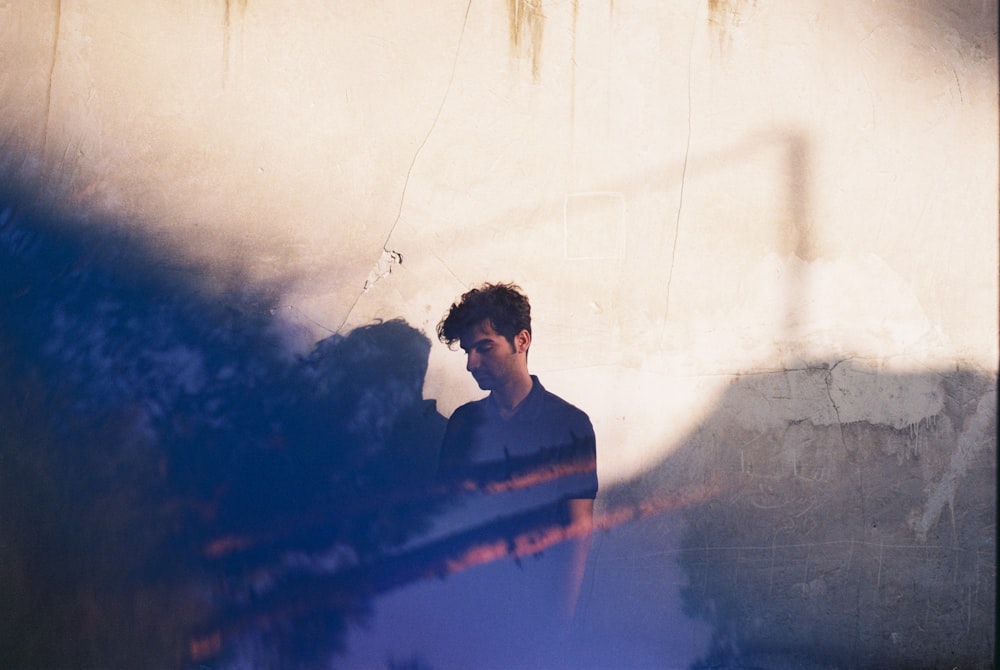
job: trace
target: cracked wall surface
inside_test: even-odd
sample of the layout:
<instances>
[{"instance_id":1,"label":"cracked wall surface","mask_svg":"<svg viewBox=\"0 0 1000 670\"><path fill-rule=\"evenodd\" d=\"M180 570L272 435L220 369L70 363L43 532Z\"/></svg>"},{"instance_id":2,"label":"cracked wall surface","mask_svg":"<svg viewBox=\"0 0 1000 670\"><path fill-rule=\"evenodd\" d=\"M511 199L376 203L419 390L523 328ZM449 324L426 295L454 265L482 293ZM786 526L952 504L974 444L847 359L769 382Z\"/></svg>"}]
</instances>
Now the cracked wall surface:
<instances>
[{"instance_id":1,"label":"cracked wall surface","mask_svg":"<svg viewBox=\"0 0 1000 670\"><path fill-rule=\"evenodd\" d=\"M32 199L69 214L81 232L111 229L156 249L155 271L184 274L211 296L238 277L249 286L281 287L266 314L291 356L305 354L319 339L399 317L428 336L454 297L484 280L518 281L531 297L535 319L531 366L549 388L588 411L597 431L602 510L679 496L686 501L600 533L591 556L589 598L579 620L585 656L606 667L760 666L783 667L991 666L995 650L997 283L997 2L768 2L764 0L681 2L442 2L429 9L362 3L185 0L171 3L86 2L0 3L0 178ZM385 598L372 632L353 639L354 660L411 654L412 639L385 633L419 619L419 596L405 590ZM445 415L480 393L458 354L434 342L422 393ZM432 667L452 667L438 645L423 651ZM444 621L427 638L455 633Z\"/></svg>"}]
</instances>

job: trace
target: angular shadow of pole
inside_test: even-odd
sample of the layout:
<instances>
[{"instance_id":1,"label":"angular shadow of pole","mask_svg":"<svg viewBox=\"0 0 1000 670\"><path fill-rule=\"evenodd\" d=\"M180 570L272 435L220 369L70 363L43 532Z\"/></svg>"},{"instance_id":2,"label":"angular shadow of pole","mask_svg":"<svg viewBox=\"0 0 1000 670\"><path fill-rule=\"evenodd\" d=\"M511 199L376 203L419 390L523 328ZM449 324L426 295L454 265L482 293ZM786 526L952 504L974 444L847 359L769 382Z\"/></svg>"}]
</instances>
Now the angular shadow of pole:
<instances>
[{"instance_id":1,"label":"angular shadow of pole","mask_svg":"<svg viewBox=\"0 0 1000 670\"><path fill-rule=\"evenodd\" d=\"M654 584L678 565L684 574L680 596L686 615L711 624L710 648L691 665L696 668L759 668L991 667L995 649L996 379L972 370L892 374L861 362L845 361L738 377L713 410L667 459L635 479L604 491L606 516L644 505L641 537L611 529L595 568L597 585L630 583ZM892 424L867 408L895 406L905 412L921 402L925 413ZM592 597L590 607L600 610L611 599L606 590ZM643 555L643 560L625 565L610 556ZM801 415L803 398L814 402L808 416ZM638 620L644 618L641 599L632 609ZM661 642L674 639L671 629L661 630Z\"/></svg>"}]
</instances>

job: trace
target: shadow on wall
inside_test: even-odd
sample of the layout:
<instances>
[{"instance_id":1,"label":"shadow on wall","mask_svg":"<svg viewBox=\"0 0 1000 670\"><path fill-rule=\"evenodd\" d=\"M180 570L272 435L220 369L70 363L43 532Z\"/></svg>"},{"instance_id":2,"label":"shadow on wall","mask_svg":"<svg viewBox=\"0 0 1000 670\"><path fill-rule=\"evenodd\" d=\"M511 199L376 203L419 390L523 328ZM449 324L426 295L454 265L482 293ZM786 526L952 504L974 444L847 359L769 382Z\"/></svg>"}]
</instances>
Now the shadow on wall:
<instances>
[{"instance_id":1,"label":"shadow on wall","mask_svg":"<svg viewBox=\"0 0 1000 670\"><path fill-rule=\"evenodd\" d=\"M249 287L238 274L211 290L200 284L204 271L181 268L137 239L89 225L85 233L43 210L20 205L18 196L0 197L0 422L0 578L10 586L0 620L0 666L13 668L140 667L235 667L324 668L344 646L349 628L366 623L375 597L404 585L516 555L520 545L534 553L566 537L545 506L484 520L426 539L434 521L463 492L488 487L511 490L553 480L560 472L539 472L536 455L470 470L454 481L434 482L445 420L421 394L431 344L424 334L397 319L323 339L304 357L289 356L274 308L281 287Z\"/></svg>"},{"instance_id":2,"label":"shadow on wall","mask_svg":"<svg viewBox=\"0 0 1000 670\"><path fill-rule=\"evenodd\" d=\"M709 622L713 631L709 650L693 668L884 668L994 667L996 611L996 379L961 369L910 375L883 371L863 361L845 361L738 377L697 431L660 465L602 495L607 516L627 510L665 510L637 522L642 531L611 529L604 541L605 562L597 561L595 583L617 584L623 567L614 557L642 554L646 559L628 565L628 582L649 585L675 561L683 571L682 603L686 615ZM872 417L892 415L895 426ZM679 541L653 540L679 534ZM604 605L597 596L590 605L599 609Z\"/></svg>"},{"instance_id":3,"label":"shadow on wall","mask_svg":"<svg viewBox=\"0 0 1000 670\"><path fill-rule=\"evenodd\" d=\"M371 579L316 586L323 576L369 564L420 533L445 496L430 497L427 484L434 472L445 419L421 395L430 341L400 320L380 323L322 340L305 359L288 356L271 314L277 291L245 286L239 277L211 295L178 272L156 272L165 261L133 238L102 232L75 233L41 211L18 206L16 196L0 201L0 482L0 565L6 600L0 619L0 666L12 668L181 667L191 660L233 655L232 639L257 646L257 665L319 667L341 646L347 625L365 619ZM380 578L391 582L393 565Z\"/></svg>"},{"instance_id":4,"label":"shadow on wall","mask_svg":"<svg viewBox=\"0 0 1000 670\"><path fill-rule=\"evenodd\" d=\"M416 545L452 500L452 490L430 486L445 420L420 396L430 344L425 336L398 319L327 338L302 359L288 356L272 310L281 287L247 287L238 275L210 292L184 272L157 272L164 259L138 241L107 232L78 233L11 196L0 202L0 576L7 587L0 623L0 665L13 668L166 667L251 663L256 667L324 667L344 646L350 628L367 620L378 594L475 564L483 546L496 549L479 562L508 560L521 535L531 534L534 548L559 539L559 529L539 528L529 519L509 519ZM908 375L866 368L862 361L831 362L739 378L697 430L657 468L601 494L601 552L591 563L593 589L575 632L593 645L590 663L622 661L631 643L666 648L676 631L643 613L659 590L644 586L625 610L622 596L681 567L683 609L712 627L711 647L696 667L989 667L995 645L995 380L964 370ZM641 555L625 575L608 557ZM625 638L607 621L642 620ZM873 416L901 417L892 426Z\"/></svg>"}]
</instances>

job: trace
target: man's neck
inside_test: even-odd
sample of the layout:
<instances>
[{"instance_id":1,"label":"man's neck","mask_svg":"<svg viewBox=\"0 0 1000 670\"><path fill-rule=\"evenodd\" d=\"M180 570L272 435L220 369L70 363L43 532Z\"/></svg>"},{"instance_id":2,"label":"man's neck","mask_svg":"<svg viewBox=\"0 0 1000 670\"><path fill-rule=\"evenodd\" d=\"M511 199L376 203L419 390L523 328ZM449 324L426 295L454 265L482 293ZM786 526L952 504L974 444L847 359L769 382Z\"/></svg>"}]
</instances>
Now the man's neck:
<instances>
[{"instance_id":1,"label":"man's neck","mask_svg":"<svg viewBox=\"0 0 1000 670\"><path fill-rule=\"evenodd\" d=\"M533 384L532 378L526 374L507 386L495 389L491 392L491 397L497 408L500 414L504 418L508 418L516 413L522 403L532 390Z\"/></svg>"}]
</instances>

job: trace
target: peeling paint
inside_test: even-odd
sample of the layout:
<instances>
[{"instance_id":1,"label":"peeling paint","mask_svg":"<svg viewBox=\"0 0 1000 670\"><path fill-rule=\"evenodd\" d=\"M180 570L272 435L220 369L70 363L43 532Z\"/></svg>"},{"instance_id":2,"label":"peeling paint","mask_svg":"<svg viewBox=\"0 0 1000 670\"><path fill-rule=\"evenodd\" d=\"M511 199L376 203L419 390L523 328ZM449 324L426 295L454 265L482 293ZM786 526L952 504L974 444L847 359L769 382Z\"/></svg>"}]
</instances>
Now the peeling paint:
<instances>
[{"instance_id":1,"label":"peeling paint","mask_svg":"<svg viewBox=\"0 0 1000 670\"><path fill-rule=\"evenodd\" d=\"M363 290L365 293L369 290L378 282L392 273L394 267L403 263L403 259L402 254L394 250L383 249L382 253L372 269L364 285Z\"/></svg>"}]
</instances>

